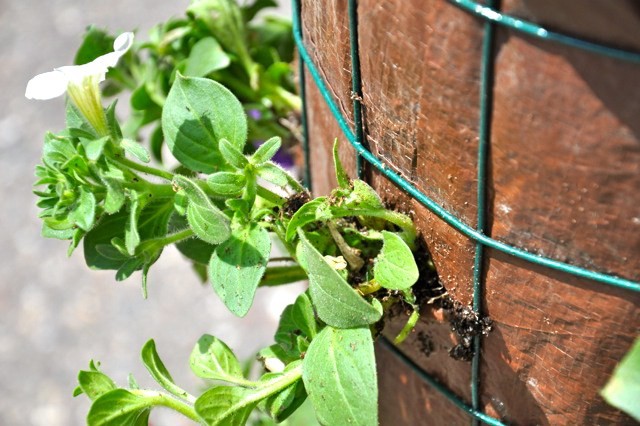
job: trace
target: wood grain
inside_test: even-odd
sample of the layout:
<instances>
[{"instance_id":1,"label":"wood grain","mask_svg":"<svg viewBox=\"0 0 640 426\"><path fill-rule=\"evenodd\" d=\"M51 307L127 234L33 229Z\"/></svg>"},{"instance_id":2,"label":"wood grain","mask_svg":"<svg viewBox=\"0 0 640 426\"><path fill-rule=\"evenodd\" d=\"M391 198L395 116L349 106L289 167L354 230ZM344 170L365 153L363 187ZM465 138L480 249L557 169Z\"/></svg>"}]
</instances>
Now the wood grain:
<instances>
[{"instance_id":1,"label":"wood grain","mask_svg":"<svg viewBox=\"0 0 640 426\"><path fill-rule=\"evenodd\" d=\"M497 31L489 165L489 236L546 257L640 281L640 73L640 66L533 39L500 27ZM442 0L360 0L358 6L365 134L372 151L378 158L468 225L475 226L480 62L483 23ZM494 331L483 341L481 407L490 414L514 424L629 424L630 418L607 405L597 394L640 330L640 295L542 268L492 250L486 250L484 310L495 320ZM562 32L640 51L640 8L632 1L557 2L546 0L507 0L503 10ZM389 205L412 215L432 255L442 281L453 296L464 303L471 303L474 244L374 171L367 177ZM344 114L351 120L349 40L346 1L303 2L305 42ZM379 361L382 424L416 425L428 417L433 424L468 424L468 418L381 349ZM450 359L446 353L455 343L442 314L426 306L424 317L401 350L468 402L469 398L470 364ZM314 189L326 194L335 183L331 169L332 138L343 136L309 77L307 83ZM344 144L340 154L353 176L353 151ZM422 348L425 334L433 342L434 350L428 357ZM390 337L403 325L403 317L387 325Z\"/></svg>"}]
</instances>

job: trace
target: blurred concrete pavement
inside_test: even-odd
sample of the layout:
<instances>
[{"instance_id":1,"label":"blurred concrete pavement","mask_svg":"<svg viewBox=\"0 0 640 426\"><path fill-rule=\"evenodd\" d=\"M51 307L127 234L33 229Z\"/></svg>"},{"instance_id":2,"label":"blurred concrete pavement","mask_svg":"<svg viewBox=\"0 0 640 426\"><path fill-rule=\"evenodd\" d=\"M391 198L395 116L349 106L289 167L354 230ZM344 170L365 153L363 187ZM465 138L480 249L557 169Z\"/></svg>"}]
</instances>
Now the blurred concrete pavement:
<instances>
[{"instance_id":1,"label":"blurred concrete pavement","mask_svg":"<svg viewBox=\"0 0 640 426\"><path fill-rule=\"evenodd\" d=\"M189 372L188 355L202 333L214 334L226 341L244 359L251 357L255 350L270 343L279 313L297 294L286 289L261 289L257 303L246 318L239 319L230 314L217 298L209 285L202 286L188 265L174 249L167 249L149 275L149 300L142 300L139 274L122 283L116 282L112 271L91 271L86 267L80 249L70 258L66 257L67 242L42 239L32 188L34 167L39 162L45 130L60 130L64 124L63 99L41 102L24 99L25 83L33 76L59 66L71 64L85 27L92 23L116 31L138 29L138 37L144 37L151 26L173 15L182 15L189 1L61 0L0 0L0 94L0 192L3 203L0 215L0 389L0 425L15 426L21 425L50 426L83 424L89 405L86 397L71 398L78 370L86 368L90 359L101 360L105 372L124 385L130 371L144 387L154 384L139 360L139 351L148 338L154 338L159 352L177 382L191 392L199 391L200 382ZM161 410L151 416L155 426L190 424Z\"/></svg>"}]
</instances>

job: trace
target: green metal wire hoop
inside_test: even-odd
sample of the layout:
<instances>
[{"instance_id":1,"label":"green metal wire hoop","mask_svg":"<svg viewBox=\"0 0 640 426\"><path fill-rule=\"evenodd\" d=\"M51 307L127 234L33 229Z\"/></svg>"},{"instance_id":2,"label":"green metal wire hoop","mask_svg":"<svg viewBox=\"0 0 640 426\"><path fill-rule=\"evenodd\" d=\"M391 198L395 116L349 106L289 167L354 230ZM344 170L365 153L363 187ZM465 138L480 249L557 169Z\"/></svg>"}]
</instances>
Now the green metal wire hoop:
<instances>
[{"instance_id":1,"label":"green metal wire hoop","mask_svg":"<svg viewBox=\"0 0 640 426\"><path fill-rule=\"evenodd\" d=\"M629 291L640 292L640 282L636 282L613 275L590 270L553 259L530 253L525 250L494 239L484 234L486 218L486 175L488 151L490 140L491 100L493 89L493 50L495 25L501 25L529 36L629 62L640 63L640 53L628 51L591 42L548 30L540 26L499 12L498 1L489 0L485 6L470 0L446 0L485 21L481 64L479 142L478 149L477 228L471 227L416 188L413 184L389 168L367 148L363 130L361 104L362 95L357 30L357 0L349 0L348 5L350 44L352 69L353 114L355 126L353 130L342 113L307 50L303 40L300 0L292 0L294 38L300 55L299 70L303 104L302 119L304 129L305 173L305 182L310 189L311 183L304 76L306 68L345 136L356 151L357 174L362 177L364 159L400 188L426 207L446 223L476 243L474 263L473 309L481 313L483 288L482 275L484 249L488 247L534 264ZM475 425L480 421L492 425L504 425L501 421L480 411L480 361L481 337L474 338L475 355L472 361L471 376L471 407L450 390L424 371L386 339L381 342L421 377L461 409L471 416Z\"/></svg>"}]
</instances>

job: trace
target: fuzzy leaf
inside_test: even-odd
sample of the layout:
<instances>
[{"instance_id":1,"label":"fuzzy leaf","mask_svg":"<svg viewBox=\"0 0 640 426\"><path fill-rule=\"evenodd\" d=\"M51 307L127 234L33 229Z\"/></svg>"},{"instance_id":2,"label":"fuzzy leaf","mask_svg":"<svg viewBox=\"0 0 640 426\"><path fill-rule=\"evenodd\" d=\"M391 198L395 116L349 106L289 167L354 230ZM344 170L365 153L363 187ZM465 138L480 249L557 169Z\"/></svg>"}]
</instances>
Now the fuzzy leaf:
<instances>
[{"instance_id":1,"label":"fuzzy leaf","mask_svg":"<svg viewBox=\"0 0 640 426\"><path fill-rule=\"evenodd\" d=\"M234 144L224 138L220 140L220 150L225 160L234 167L238 169L242 169L248 165L248 160L243 154L241 150L237 148Z\"/></svg>"},{"instance_id":2,"label":"fuzzy leaf","mask_svg":"<svg viewBox=\"0 0 640 426\"><path fill-rule=\"evenodd\" d=\"M250 224L233 230L229 239L216 248L209 264L209 277L215 291L230 311L241 317L247 313L251 306L258 286L266 268L271 248L271 242L267 230L255 224Z\"/></svg>"},{"instance_id":3,"label":"fuzzy leaf","mask_svg":"<svg viewBox=\"0 0 640 426\"><path fill-rule=\"evenodd\" d=\"M206 37L201 39L192 47L188 59L187 57L184 73L186 76L197 77L205 77L210 73L217 70L226 68L230 63L230 58L222 49L219 43L212 37Z\"/></svg>"},{"instance_id":4,"label":"fuzzy leaf","mask_svg":"<svg viewBox=\"0 0 640 426\"><path fill-rule=\"evenodd\" d=\"M93 227L94 223L96 208L96 200L94 194L82 187L80 189L80 195L76 203L77 203L75 208L70 215L72 216L72 220L83 230L88 231Z\"/></svg>"},{"instance_id":5,"label":"fuzzy leaf","mask_svg":"<svg viewBox=\"0 0 640 426\"><path fill-rule=\"evenodd\" d=\"M87 416L87 424L90 426L107 426L138 425L146 424L144 421L148 419L150 408L154 403L151 399L136 395L124 389L115 389L100 396L92 405Z\"/></svg>"},{"instance_id":6,"label":"fuzzy leaf","mask_svg":"<svg viewBox=\"0 0 640 426\"><path fill-rule=\"evenodd\" d=\"M318 208L326 203L327 197L319 197L306 203L296 211L296 212L292 217L288 225L287 224L286 237L287 241L291 241L297 233L298 229L303 227L307 224L316 221L316 212Z\"/></svg>"},{"instance_id":7,"label":"fuzzy leaf","mask_svg":"<svg viewBox=\"0 0 640 426\"><path fill-rule=\"evenodd\" d=\"M255 392L255 390L235 386L231 387L227 386L217 386L207 391L198 398L195 403L195 410L205 421L209 426L245 425L250 414L257 405L259 401L255 401L252 397Z\"/></svg>"},{"instance_id":8,"label":"fuzzy leaf","mask_svg":"<svg viewBox=\"0 0 640 426\"><path fill-rule=\"evenodd\" d=\"M290 177L287 172L282 169L273 163L269 162L266 162L258 167L257 171L259 176L265 180L281 187L286 187L290 181Z\"/></svg>"},{"instance_id":9,"label":"fuzzy leaf","mask_svg":"<svg viewBox=\"0 0 640 426\"><path fill-rule=\"evenodd\" d=\"M315 337L318 331L318 327L310 298L307 291L299 296L293 304L287 306L282 313L279 322L278 328L275 334L275 340L286 352L296 352L297 344L297 338L301 336L307 338L309 342ZM300 353L294 353L294 355L299 357Z\"/></svg>"},{"instance_id":10,"label":"fuzzy leaf","mask_svg":"<svg viewBox=\"0 0 640 426\"><path fill-rule=\"evenodd\" d=\"M169 372L160 358L157 352L154 340L150 339L143 347L141 352L141 356L143 363L153 378L165 389L171 393L181 398L187 397L187 393L179 387L175 385L174 381Z\"/></svg>"},{"instance_id":11,"label":"fuzzy leaf","mask_svg":"<svg viewBox=\"0 0 640 426\"><path fill-rule=\"evenodd\" d=\"M384 241L382 249L378 256L376 257L374 267L374 278L384 288L395 290L407 290L419 279L419 271L414 259L413 254L405 242L397 234L386 231L382 231Z\"/></svg>"},{"instance_id":12,"label":"fuzzy leaf","mask_svg":"<svg viewBox=\"0 0 640 426\"><path fill-rule=\"evenodd\" d=\"M102 395L117 388L117 385L106 375L99 371L91 370L92 371L81 370L78 375L79 388L93 401Z\"/></svg>"},{"instance_id":13,"label":"fuzzy leaf","mask_svg":"<svg viewBox=\"0 0 640 426\"><path fill-rule=\"evenodd\" d=\"M330 327L325 327L312 342L303 361L303 380L309 397L316 411L317 416L321 424L328 425L346 424L368 426L378 424L378 391L373 343L371 332L368 327L348 329L337 329Z\"/></svg>"},{"instance_id":14,"label":"fuzzy leaf","mask_svg":"<svg viewBox=\"0 0 640 426\"><path fill-rule=\"evenodd\" d=\"M126 138L121 140L121 145L127 153L144 163L149 163L150 159L150 155L146 148L139 143L135 141Z\"/></svg>"},{"instance_id":15,"label":"fuzzy leaf","mask_svg":"<svg viewBox=\"0 0 640 426\"><path fill-rule=\"evenodd\" d=\"M320 253L310 243L301 229L299 233L301 248L299 252L300 262L306 269L309 277L309 287L310 295L319 318L327 324L339 328L351 328L375 323L380 319L381 313L358 294L335 269L331 267Z\"/></svg>"},{"instance_id":16,"label":"fuzzy leaf","mask_svg":"<svg viewBox=\"0 0 640 426\"><path fill-rule=\"evenodd\" d=\"M611 378L601 392L602 395L607 402L617 408L622 410L640 422L640 338L638 338L632 347L615 369Z\"/></svg>"},{"instance_id":17,"label":"fuzzy leaf","mask_svg":"<svg viewBox=\"0 0 640 426\"><path fill-rule=\"evenodd\" d=\"M214 205L201 188L191 180L183 176L176 175L173 180L174 184L184 191L189 201L187 209L187 219L191 228L200 239L211 244L218 244L228 239L231 234L230 227L230 223L228 217Z\"/></svg>"},{"instance_id":18,"label":"fuzzy leaf","mask_svg":"<svg viewBox=\"0 0 640 426\"><path fill-rule=\"evenodd\" d=\"M218 172L211 175L207 178L207 183L213 192L221 196L237 196L241 194L246 182L246 178L242 174L227 172Z\"/></svg>"},{"instance_id":19,"label":"fuzzy leaf","mask_svg":"<svg viewBox=\"0 0 640 426\"><path fill-rule=\"evenodd\" d=\"M243 379L243 374L241 365L232 351L223 341L213 336L205 334L199 339L191 353L190 358L190 365L191 369L196 376L207 379L234 382L238 379Z\"/></svg>"},{"instance_id":20,"label":"fuzzy leaf","mask_svg":"<svg viewBox=\"0 0 640 426\"><path fill-rule=\"evenodd\" d=\"M220 139L226 139L238 150L242 152L247 136L247 123L245 114L241 104L230 91L218 83L208 79L185 77L178 74L167 98L162 114L162 127L164 136L169 149L180 162L193 171L210 173L218 170L222 163L219 145Z\"/></svg>"},{"instance_id":21,"label":"fuzzy leaf","mask_svg":"<svg viewBox=\"0 0 640 426\"><path fill-rule=\"evenodd\" d=\"M345 188L345 189L349 188L350 181L349 177L344 169L339 157L339 153L338 150L339 146L339 142L337 138L334 141L333 150L333 154L334 166L336 174L337 182L340 188Z\"/></svg>"},{"instance_id":22,"label":"fuzzy leaf","mask_svg":"<svg viewBox=\"0 0 640 426\"><path fill-rule=\"evenodd\" d=\"M281 138L276 136L269 139L260 146L251 157L251 163L258 165L264 163L267 161L271 160L280 148L281 144Z\"/></svg>"}]
</instances>

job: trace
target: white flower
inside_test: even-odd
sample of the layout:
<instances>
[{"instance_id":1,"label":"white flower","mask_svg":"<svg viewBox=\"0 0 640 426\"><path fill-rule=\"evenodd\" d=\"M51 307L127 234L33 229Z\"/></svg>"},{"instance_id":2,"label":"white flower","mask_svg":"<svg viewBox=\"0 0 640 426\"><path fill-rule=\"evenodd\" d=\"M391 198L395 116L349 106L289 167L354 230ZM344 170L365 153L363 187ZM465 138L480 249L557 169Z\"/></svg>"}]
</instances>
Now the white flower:
<instances>
[{"instance_id":1,"label":"white flower","mask_svg":"<svg viewBox=\"0 0 640 426\"><path fill-rule=\"evenodd\" d=\"M276 358L268 358L264 359L264 365L266 369L267 370L271 372L277 373L281 372L285 369L285 365L280 359Z\"/></svg>"},{"instance_id":2,"label":"white flower","mask_svg":"<svg viewBox=\"0 0 640 426\"><path fill-rule=\"evenodd\" d=\"M45 100L55 98L67 92L75 105L99 133L108 134L105 115L100 100L100 94L98 84L104 80L109 67L114 67L120 58L129 50L133 43L134 34L129 31L118 36L113 43L114 51L99 57L89 63L82 65L59 67L53 71L37 75L28 82L25 95L29 99Z\"/></svg>"}]
</instances>

